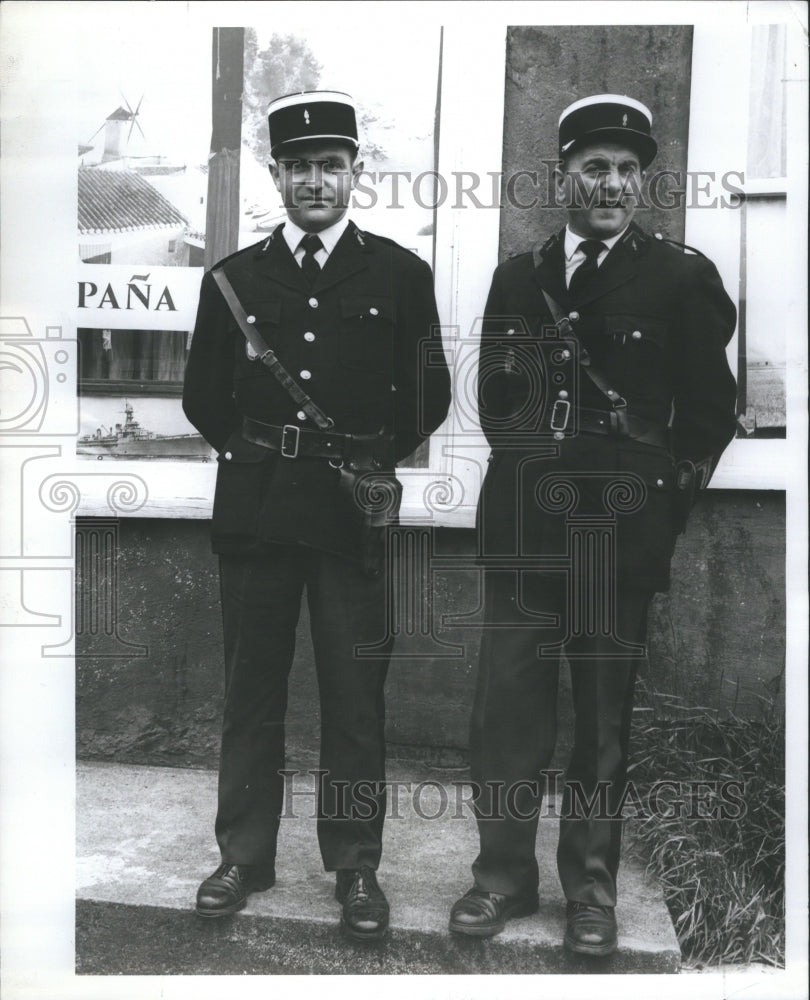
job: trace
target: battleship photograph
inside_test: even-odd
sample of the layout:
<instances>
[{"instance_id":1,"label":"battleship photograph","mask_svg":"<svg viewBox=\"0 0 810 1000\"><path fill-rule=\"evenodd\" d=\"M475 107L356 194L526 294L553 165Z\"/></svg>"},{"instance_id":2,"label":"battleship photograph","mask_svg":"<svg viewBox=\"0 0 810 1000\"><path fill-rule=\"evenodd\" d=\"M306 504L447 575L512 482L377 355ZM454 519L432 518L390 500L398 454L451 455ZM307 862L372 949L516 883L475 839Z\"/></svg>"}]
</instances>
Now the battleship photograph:
<instances>
[{"instance_id":1,"label":"battleship photograph","mask_svg":"<svg viewBox=\"0 0 810 1000\"><path fill-rule=\"evenodd\" d=\"M93 457L99 460L114 459L141 460L145 459L209 461L213 452L201 435L194 433L162 434L144 428L135 417L134 409L128 400L124 400L124 424L118 422L108 427L100 425L94 431L81 435L77 442L77 456Z\"/></svg>"}]
</instances>

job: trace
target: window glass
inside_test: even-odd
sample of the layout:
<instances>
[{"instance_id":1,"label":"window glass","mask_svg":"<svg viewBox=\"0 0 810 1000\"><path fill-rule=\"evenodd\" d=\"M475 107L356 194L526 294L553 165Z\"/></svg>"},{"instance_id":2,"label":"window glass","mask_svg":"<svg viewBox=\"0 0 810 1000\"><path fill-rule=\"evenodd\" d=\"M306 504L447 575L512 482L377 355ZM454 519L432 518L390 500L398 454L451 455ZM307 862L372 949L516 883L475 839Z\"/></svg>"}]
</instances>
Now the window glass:
<instances>
[{"instance_id":1,"label":"window glass","mask_svg":"<svg viewBox=\"0 0 810 1000\"><path fill-rule=\"evenodd\" d=\"M239 243L248 246L285 219L281 200L266 169L270 158L266 112L270 101L296 91L322 89L351 93L357 108L360 154L366 170L355 193L350 214L359 227L396 240L432 264L434 222L437 101L440 59L440 28L417 23L399 23L389 35L375 33L373 45L361 37L352 44L349 34L336 33L331 26L308 23L281 33L259 27L246 29L245 45L243 115L243 149L240 184L243 213ZM418 53L418 67L414 63L414 53Z\"/></svg>"},{"instance_id":2,"label":"window glass","mask_svg":"<svg viewBox=\"0 0 810 1000\"><path fill-rule=\"evenodd\" d=\"M755 25L752 29L749 105L749 138L746 176L748 180L786 177L786 58L786 25Z\"/></svg>"}]
</instances>

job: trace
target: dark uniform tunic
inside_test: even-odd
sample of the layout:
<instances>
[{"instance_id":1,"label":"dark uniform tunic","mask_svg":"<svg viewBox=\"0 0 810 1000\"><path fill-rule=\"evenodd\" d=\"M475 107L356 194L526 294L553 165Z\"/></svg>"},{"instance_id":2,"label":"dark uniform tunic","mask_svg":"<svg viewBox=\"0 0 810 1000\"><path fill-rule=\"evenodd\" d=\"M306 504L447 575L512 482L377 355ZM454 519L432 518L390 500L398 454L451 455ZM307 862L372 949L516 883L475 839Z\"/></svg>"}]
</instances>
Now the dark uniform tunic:
<instances>
[{"instance_id":1,"label":"dark uniform tunic","mask_svg":"<svg viewBox=\"0 0 810 1000\"><path fill-rule=\"evenodd\" d=\"M342 820L343 806L332 783L384 780L383 686L391 645L385 622L386 580L364 576L359 559L359 527L339 489L340 472L324 458L288 457L245 439L241 429L245 417L271 425L317 429L246 343L211 274L205 274L187 368L183 404L187 417L220 454L212 524L213 550L220 554L226 662L226 692L217 834L224 861L246 864L273 862L283 794L284 714L302 591L307 592L321 703L321 767L329 775L322 788L319 839L326 869L378 865L385 794L376 795L377 813L369 820ZM438 319L430 269L417 257L391 241L360 231L350 222L311 287L278 229L264 242L232 255L220 264L255 327L296 382L334 422L334 432L357 435L394 434L388 472L443 421L449 405L449 375L445 364L423 365L421 350L432 334L438 336ZM356 657L357 645L378 646L375 656Z\"/></svg>"},{"instance_id":2,"label":"dark uniform tunic","mask_svg":"<svg viewBox=\"0 0 810 1000\"><path fill-rule=\"evenodd\" d=\"M479 507L479 535L485 573L485 622L485 627L471 735L473 780L483 783L532 781L550 762L555 743L558 657L563 649L571 665L576 727L558 854L559 873L568 900L614 906L622 824L595 818L565 819L572 806L572 782L590 796L600 781L609 782L609 808L617 807L623 795L634 678L646 636L646 610L653 591L668 589L670 563L677 533L676 462L691 459L703 486L735 431L735 387L725 354L737 315L713 264L700 254L687 254L631 225L607 256L576 303L565 288L564 230L536 251L508 260L496 270L487 303L479 373L481 423L493 449ZM485 793L480 800L481 853L473 869L483 889L514 894L537 887L535 852L536 821L520 819L530 811L526 792L508 810L503 795ZM633 436L598 432L612 425L611 403L572 356L566 363L552 339L541 352L537 344L553 321L543 289L567 312L590 364L625 403ZM569 427L555 438L547 420L553 402L564 397L573 405Z\"/></svg>"}]
</instances>

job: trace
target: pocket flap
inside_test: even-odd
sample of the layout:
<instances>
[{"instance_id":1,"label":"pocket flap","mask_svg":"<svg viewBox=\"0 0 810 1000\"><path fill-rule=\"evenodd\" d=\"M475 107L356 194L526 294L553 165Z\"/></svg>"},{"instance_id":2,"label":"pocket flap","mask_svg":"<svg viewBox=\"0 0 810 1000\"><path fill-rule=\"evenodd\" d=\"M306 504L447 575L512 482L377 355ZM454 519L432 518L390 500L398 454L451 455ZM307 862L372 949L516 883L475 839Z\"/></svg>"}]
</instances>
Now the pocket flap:
<instances>
[{"instance_id":1,"label":"pocket flap","mask_svg":"<svg viewBox=\"0 0 810 1000\"><path fill-rule=\"evenodd\" d=\"M641 478L648 487L658 492L665 492L673 490L675 486L675 470L674 461L669 453L665 449L638 444L621 449L620 466L622 470L634 473Z\"/></svg>"},{"instance_id":2,"label":"pocket flap","mask_svg":"<svg viewBox=\"0 0 810 1000\"><path fill-rule=\"evenodd\" d=\"M245 440L237 430L229 438L217 457L217 461L222 465L237 464L255 464L269 459L275 454L272 450Z\"/></svg>"},{"instance_id":3,"label":"pocket flap","mask_svg":"<svg viewBox=\"0 0 810 1000\"><path fill-rule=\"evenodd\" d=\"M631 344L636 342L640 344L651 341L658 346L664 347L667 336L667 323L659 318L634 315L611 315L604 318L604 329L607 334L621 339L623 343Z\"/></svg>"},{"instance_id":4,"label":"pocket flap","mask_svg":"<svg viewBox=\"0 0 810 1000\"><path fill-rule=\"evenodd\" d=\"M392 299L376 296L352 296L341 298L341 312L343 318L361 318L371 320L382 318L393 322L396 317L396 305Z\"/></svg>"}]
</instances>

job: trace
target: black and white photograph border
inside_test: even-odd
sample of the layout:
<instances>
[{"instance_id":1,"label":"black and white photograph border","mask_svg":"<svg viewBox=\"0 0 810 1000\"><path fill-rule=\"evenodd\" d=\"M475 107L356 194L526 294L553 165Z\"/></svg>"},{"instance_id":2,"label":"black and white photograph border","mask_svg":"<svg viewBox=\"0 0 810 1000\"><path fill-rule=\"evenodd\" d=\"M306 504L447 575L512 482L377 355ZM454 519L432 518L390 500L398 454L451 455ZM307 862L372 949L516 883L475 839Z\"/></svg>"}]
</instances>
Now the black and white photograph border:
<instances>
[{"instance_id":1,"label":"black and white photograph border","mask_svg":"<svg viewBox=\"0 0 810 1000\"><path fill-rule=\"evenodd\" d=\"M362 3L6 2L0 6L0 485L0 993L11 1000L293 996L303 991L433 998L616 996L798 998L807 996L807 286L808 10L794 0L703 2ZM351 945L340 967L330 968L339 913L320 862L311 814L316 760L304 751L315 703L291 692L286 846L307 839L298 888L282 884L222 929L193 915L195 886L219 862L213 835L220 701L219 678L198 668L221 657L214 560L206 544L217 462L154 460L141 452L99 462L82 455L131 404L154 441L188 436L176 390L155 393L131 383L81 385L80 328L101 329L106 347L119 331L191 331L205 219L186 210L188 252L174 274L164 258L103 263L77 252L77 144L89 145L87 170L101 150L85 141L117 103L116 139L170 147L178 132L210 130L212 41L226 16L228 25L305 38L325 67L320 84L338 89L340 68L362 102L370 172L356 204L359 225L376 190L372 231L385 233L386 204L432 205L432 222L399 210L390 235L432 266L445 349L456 377L451 418L401 470L403 527L437 529L431 613L395 622L409 650L394 654L388 688L391 803L412 822L390 823L390 839L425 824L455 850L446 860L463 892L475 849L475 825L466 794L466 741L475 665L464 649L481 623L473 603L449 599L470 556L452 537L471 531L489 448L475 424L474 363L486 293L496 263L560 224L560 215L525 212L523 200L551 191L538 156L553 157L558 111L578 97L581 78L607 85L612 74L578 64L598 50L572 43L576 31L649 26L648 50L634 60L647 71L647 97L681 133L657 135L663 167L690 168L639 221L660 225L676 185L684 186L686 228L664 234L707 252L732 298L744 305L750 331L768 331L776 288L776 333L728 347L732 370L748 377L749 399L709 489L712 517L696 517L693 547L677 566L699 590L673 614L667 594L652 608L651 641L658 653L643 681L641 746L656 779L660 733L645 720L666 719L672 741L699 715L702 725L733 718L740 753L771 694L786 735L784 967L758 961L633 966L620 952L646 918L629 916L615 964L559 963L564 910L550 840L540 861L542 926L560 929L560 940L532 942L516 921L502 940L425 943L408 895L382 951ZM746 180L751 52L738 43L757 25L785 26L785 176ZM416 123L405 144L372 93L386 51L421 96L442 37L440 127L432 138L436 178L416 158L431 146L429 126ZM134 312L143 302L147 266L157 294L171 288L177 316L89 319L81 304L111 307L98 272L124 305L128 283ZM667 92L668 63L653 28L692 31L684 109ZM556 88L532 58L506 66L507 34L523 55L545 27L571 77ZM176 51L170 110L163 117L144 95L149 67ZM380 880L395 905L398 882L431 888L403 849ZM719 789L680 787L686 810L701 796L734 813L746 796L732 782ZM644 858L623 868L620 892L662 892ZM537 114L537 128L511 126L511 167L539 172L506 184L507 98L517 115ZM242 246L256 241L278 206L252 198L259 182L242 174L255 224ZM302 893L335 923L284 925L285 907L300 906ZM708 680L679 676L678 659L710 670L717 697L707 705ZM318 52L324 37L345 50L332 68ZM786 203L779 220L736 208ZM88 77L94 49L112 99ZM779 253L762 254L754 240L779 232ZM636 770L639 807L658 793ZM445 923L453 896L425 899ZM551 795L539 837L558 820ZM413 154L396 189L396 158ZM408 52L421 31L431 40L425 51ZM675 940L675 929L664 921L662 952Z\"/></svg>"}]
</instances>

